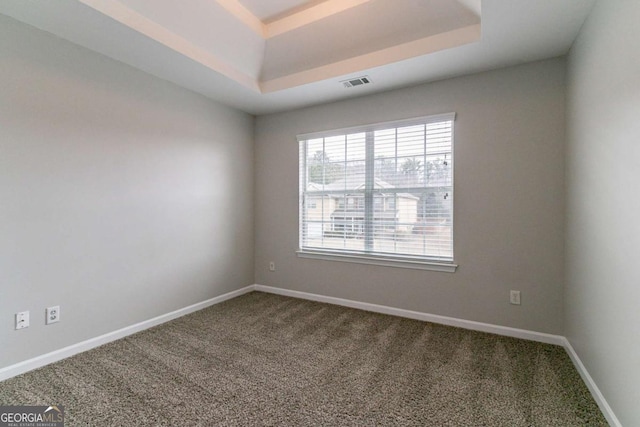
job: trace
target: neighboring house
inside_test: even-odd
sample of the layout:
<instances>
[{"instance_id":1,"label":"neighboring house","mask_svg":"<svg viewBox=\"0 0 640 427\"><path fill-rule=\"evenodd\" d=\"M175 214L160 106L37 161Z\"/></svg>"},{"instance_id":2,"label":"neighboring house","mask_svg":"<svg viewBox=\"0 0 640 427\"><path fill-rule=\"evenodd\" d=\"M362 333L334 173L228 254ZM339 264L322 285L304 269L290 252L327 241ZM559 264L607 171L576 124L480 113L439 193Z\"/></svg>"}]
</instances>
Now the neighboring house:
<instances>
[{"instance_id":1,"label":"neighboring house","mask_svg":"<svg viewBox=\"0 0 640 427\"><path fill-rule=\"evenodd\" d=\"M338 197L333 197L326 194L313 194L306 197L306 213L307 217L310 221L307 225L307 236L311 238L320 238L325 232L333 230L330 222L331 215L337 207ZM306 189L312 192L319 191L323 191L324 187L320 184L314 183L310 183Z\"/></svg>"},{"instance_id":2,"label":"neighboring house","mask_svg":"<svg viewBox=\"0 0 640 427\"><path fill-rule=\"evenodd\" d=\"M347 236L358 237L364 233L364 180L357 177L348 177L323 186L316 183L310 183L307 188L308 192L306 202L306 212L309 222L308 237L341 237ZM373 225L375 229L375 234L382 238L386 234L392 237L399 233L411 233L413 225L417 222L417 215L419 198L409 193L394 193L394 186L380 179L374 179L374 189L378 190L374 196L374 212Z\"/></svg>"}]
</instances>

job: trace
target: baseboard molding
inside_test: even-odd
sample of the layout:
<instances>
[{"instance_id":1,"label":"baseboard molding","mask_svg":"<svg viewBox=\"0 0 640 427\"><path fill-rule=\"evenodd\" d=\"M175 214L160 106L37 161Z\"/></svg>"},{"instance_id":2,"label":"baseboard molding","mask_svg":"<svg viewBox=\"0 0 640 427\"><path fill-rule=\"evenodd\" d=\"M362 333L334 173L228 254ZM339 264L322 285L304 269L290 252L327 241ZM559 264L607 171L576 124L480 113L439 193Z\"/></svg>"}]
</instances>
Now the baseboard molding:
<instances>
[{"instance_id":1,"label":"baseboard molding","mask_svg":"<svg viewBox=\"0 0 640 427\"><path fill-rule=\"evenodd\" d=\"M208 307L253 291L255 286L250 285L243 288L177 310L97 337L24 361L4 368L0 369L0 382L26 372L58 361L108 343L125 337Z\"/></svg>"},{"instance_id":2,"label":"baseboard molding","mask_svg":"<svg viewBox=\"0 0 640 427\"><path fill-rule=\"evenodd\" d=\"M559 345L565 348L571 360L587 386L603 414L612 427L623 427L609 405L566 337L490 324L402 309L321 295L255 284L253 288L258 291L308 300L327 303L379 313L393 315L401 317L430 322L472 330L551 344Z\"/></svg>"},{"instance_id":3,"label":"baseboard molding","mask_svg":"<svg viewBox=\"0 0 640 427\"><path fill-rule=\"evenodd\" d=\"M444 316L437 315L386 306L327 296L255 284L254 289L258 291L337 305L373 312L392 315L417 320L426 321L439 324L495 334L545 343L563 346L566 339L561 336L502 326Z\"/></svg>"},{"instance_id":4,"label":"baseboard molding","mask_svg":"<svg viewBox=\"0 0 640 427\"><path fill-rule=\"evenodd\" d=\"M424 321L467 329L562 346L566 349L569 356L610 425L616 427L623 427L591 376L566 337L449 317L407 310L386 306L286 289L254 284L189 306L73 345L52 352L0 369L0 381L4 380L58 361L125 337L211 306L237 297L253 291L257 291L343 306L373 312Z\"/></svg>"},{"instance_id":5,"label":"baseboard molding","mask_svg":"<svg viewBox=\"0 0 640 427\"><path fill-rule=\"evenodd\" d=\"M563 337L563 345L577 370L590 391L597 404L610 425L614 427L622 427L622 425L604 397L593 379L590 375L569 341L566 337Z\"/></svg>"}]
</instances>

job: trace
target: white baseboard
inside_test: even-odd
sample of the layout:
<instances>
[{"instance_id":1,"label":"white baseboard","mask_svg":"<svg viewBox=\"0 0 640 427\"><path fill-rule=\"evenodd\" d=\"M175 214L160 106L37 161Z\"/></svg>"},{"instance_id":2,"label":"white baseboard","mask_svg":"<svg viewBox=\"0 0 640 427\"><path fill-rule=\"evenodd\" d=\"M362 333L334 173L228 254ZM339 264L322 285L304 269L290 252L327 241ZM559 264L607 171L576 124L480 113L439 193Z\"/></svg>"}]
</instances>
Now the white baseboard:
<instances>
[{"instance_id":1,"label":"white baseboard","mask_svg":"<svg viewBox=\"0 0 640 427\"><path fill-rule=\"evenodd\" d=\"M33 358L4 368L0 369L0 381L13 377L31 370L36 369L102 345L158 325L183 316L250 292L254 290L254 286L250 285L235 291L230 292L189 306L109 333Z\"/></svg>"},{"instance_id":2,"label":"white baseboard","mask_svg":"<svg viewBox=\"0 0 640 427\"><path fill-rule=\"evenodd\" d=\"M502 326L437 315L391 307L326 296L256 284L253 288L258 291L320 302L322 302L379 313L392 315L411 319L424 321L478 331L491 333L499 335L512 337L556 345L564 345L565 338L561 336Z\"/></svg>"},{"instance_id":3,"label":"white baseboard","mask_svg":"<svg viewBox=\"0 0 640 427\"><path fill-rule=\"evenodd\" d=\"M618 427L622 426L597 386L566 337L490 324L402 309L315 294L255 284L253 290L269 293L349 307L368 311L435 323L467 329L534 341L550 344L559 345L565 348L571 360L587 386L603 414L611 426Z\"/></svg>"},{"instance_id":4,"label":"white baseboard","mask_svg":"<svg viewBox=\"0 0 640 427\"><path fill-rule=\"evenodd\" d=\"M569 341L566 337L563 337L563 345L577 370L590 391L597 404L610 425L616 427L622 427L622 425L604 397L593 379L590 375Z\"/></svg>"},{"instance_id":5,"label":"white baseboard","mask_svg":"<svg viewBox=\"0 0 640 427\"><path fill-rule=\"evenodd\" d=\"M449 317L407 310L386 306L286 289L254 284L166 314L75 344L25 361L0 369L0 382L18 375L44 366L116 340L225 301L253 291L257 291L343 306L373 312L424 321L467 329L562 346L566 349L569 356L608 422L615 427L623 427L566 337Z\"/></svg>"}]
</instances>

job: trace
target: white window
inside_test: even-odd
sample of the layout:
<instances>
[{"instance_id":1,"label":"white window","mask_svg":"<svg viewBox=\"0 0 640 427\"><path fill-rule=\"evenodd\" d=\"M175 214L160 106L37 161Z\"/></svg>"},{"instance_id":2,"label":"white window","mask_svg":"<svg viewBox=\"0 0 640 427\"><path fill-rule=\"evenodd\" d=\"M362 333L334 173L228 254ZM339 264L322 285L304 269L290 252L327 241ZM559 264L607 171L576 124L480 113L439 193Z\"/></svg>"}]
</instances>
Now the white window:
<instances>
[{"instance_id":1,"label":"white window","mask_svg":"<svg viewBox=\"0 0 640 427\"><path fill-rule=\"evenodd\" d=\"M299 256L325 258L450 271L454 271L453 256L453 160L454 113L298 136L300 153L300 196Z\"/></svg>"}]
</instances>

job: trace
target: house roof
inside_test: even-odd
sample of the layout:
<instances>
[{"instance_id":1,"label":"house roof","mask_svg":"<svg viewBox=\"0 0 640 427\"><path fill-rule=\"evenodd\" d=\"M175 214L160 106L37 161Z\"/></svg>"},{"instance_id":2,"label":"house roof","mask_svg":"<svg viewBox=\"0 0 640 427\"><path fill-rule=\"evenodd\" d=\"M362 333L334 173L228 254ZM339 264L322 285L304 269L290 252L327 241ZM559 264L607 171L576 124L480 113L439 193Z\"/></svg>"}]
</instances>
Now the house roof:
<instances>
[{"instance_id":1,"label":"house roof","mask_svg":"<svg viewBox=\"0 0 640 427\"><path fill-rule=\"evenodd\" d=\"M324 186L324 190L332 191L349 190L363 190L365 187L365 179L363 175L350 175L342 179L338 180ZM374 189L391 189L396 188L391 184L375 177L374 182Z\"/></svg>"},{"instance_id":2,"label":"house roof","mask_svg":"<svg viewBox=\"0 0 640 427\"><path fill-rule=\"evenodd\" d=\"M325 185L317 183L309 183L307 187L307 191L361 191L365 189L364 177L361 175L352 175ZM388 190L395 189L395 186L381 179L375 178L374 181L374 190ZM417 197L409 193L398 193L398 196L405 198L413 199L417 200Z\"/></svg>"},{"instance_id":3,"label":"house roof","mask_svg":"<svg viewBox=\"0 0 640 427\"><path fill-rule=\"evenodd\" d=\"M307 189L309 191L320 191L324 190L324 188L322 184L312 182L308 184Z\"/></svg>"}]
</instances>

